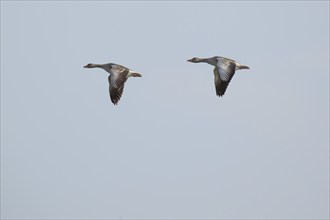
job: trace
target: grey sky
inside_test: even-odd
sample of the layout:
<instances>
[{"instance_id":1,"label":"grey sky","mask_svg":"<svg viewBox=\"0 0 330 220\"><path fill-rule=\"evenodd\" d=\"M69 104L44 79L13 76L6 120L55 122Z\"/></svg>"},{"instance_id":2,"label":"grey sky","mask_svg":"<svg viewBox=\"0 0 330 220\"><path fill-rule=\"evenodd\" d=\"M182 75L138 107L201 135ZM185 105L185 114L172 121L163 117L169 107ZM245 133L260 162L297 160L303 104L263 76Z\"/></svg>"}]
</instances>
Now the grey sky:
<instances>
[{"instance_id":1,"label":"grey sky","mask_svg":"<svg viewBox=\"0 0 330 220\"><path fill-rule=\"evenodd\" d=\"M49 1L45 2L1 1L1 218L94 218L244 218L329 219L329 1L264 2L260 1L214 2L165 2ZM223 98L215 96L212 67L206 64L192 64L185 60L194 57L210 57L216 55L225 56L247 65L252 69L237 71ZM113 106L109 99L107 73L99 69L82 69L89 62L100 63L112 62L124 65L141 73L144 77L129 79L118 106Z\"/></svg>"}]
</instances>

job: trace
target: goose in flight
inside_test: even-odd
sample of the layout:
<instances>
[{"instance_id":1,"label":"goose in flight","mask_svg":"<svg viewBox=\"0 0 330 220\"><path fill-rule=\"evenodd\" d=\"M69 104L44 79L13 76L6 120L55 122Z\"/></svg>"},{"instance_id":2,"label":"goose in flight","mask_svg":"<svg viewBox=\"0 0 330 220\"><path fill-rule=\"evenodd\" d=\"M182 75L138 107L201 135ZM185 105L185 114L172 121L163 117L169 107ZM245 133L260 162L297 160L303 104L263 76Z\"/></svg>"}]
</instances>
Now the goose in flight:
<instances>
[{"instance_id":1,"label":"goose in flight","mask_svg":"<svg viewBox=\"0 0 330 220\"><path fill-rule=\"evenodd\" d=\"M229 83L234 75L236 70L243 69L249 69L249 67L241 64L231 59L223 57L217 56L213 56L215 57L207 58L197 58L195 57L186 61L196 63L198 63L202 62L207 63L215 67L213 71L214 73L214 79L216 92L217 96L222 96L224 95Z\"/></svg>"},{"instance_id":2,"label":"goose in flight","mask_svg":"<svg viewBox=\"0 0 330 220\"><path fill-rule=\"evenodd\" d=\"M109 91L111 100L114 105L118 105L117 104L121 97L123 92L124 86L125 83L128 77L141 77L142 75L124 66L112 63L102 64L93 64L92 63L85 65L84 68L101 68L110 73L109 78L108 76L109 86Z\"/></svg>"}]
</instances>

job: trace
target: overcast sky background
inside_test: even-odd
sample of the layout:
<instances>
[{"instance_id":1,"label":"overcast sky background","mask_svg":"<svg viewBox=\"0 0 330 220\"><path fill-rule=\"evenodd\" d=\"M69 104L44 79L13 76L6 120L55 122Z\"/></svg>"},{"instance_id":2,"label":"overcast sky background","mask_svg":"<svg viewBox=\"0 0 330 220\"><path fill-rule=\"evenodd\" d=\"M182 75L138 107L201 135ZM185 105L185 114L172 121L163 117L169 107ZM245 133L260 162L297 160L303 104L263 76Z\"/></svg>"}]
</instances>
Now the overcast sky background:
<instances>
[{"instance_id":1,"label":"overcast sky background","mask_svg":"<svg viewBox=\"0 0 330 220\"><path fill-rule=\"evenodd\" d=\"M45 2L1 1L1 219L91 218L209 218L228 219L235 218L329 219L329 1L264 2L260 1L213 2L185 1L175 2L129 1L123 2L93 1L49 1ZM194 57L210 57L216 55L228 57L250 66L249 70L237 71L223 98L216 97L212 69L211 65L187 63L187 59ZM114 106L109 99L107 73L100 69L83 69L84 65L91 62L98 63L112 62L124 65L141 73L143 78L129 78L118 106Z\"/></svg>"}]
</instances>

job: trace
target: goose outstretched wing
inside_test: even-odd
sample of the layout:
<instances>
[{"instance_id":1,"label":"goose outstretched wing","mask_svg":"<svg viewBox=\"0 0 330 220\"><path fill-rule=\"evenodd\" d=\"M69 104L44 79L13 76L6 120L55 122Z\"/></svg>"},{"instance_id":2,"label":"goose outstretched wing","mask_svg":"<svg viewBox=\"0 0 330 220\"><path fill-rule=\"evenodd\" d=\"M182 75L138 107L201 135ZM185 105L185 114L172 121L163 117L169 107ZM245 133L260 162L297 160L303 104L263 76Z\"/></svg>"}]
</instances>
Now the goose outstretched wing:
<instances>
[{"instance_id":1,"label":"goose outstretched wing","mask_svg":"<svg viewBox=\"0 0 330 220\"><path fill-rule=\"evenodd\" d=\"M214 73L215 79L214 77L215 82L216 94L219 96L223 96L231 80L235 73L235 70L236 66L235 62L230 61L226 61L222 62L223 61L219 60L216 67L214 69Z\"/></svg>"},{"instance_id":2,"label":"goose outstretched wing","mask_svg":"<svg viewBox=\"0 0 330 220\"><path fill-rule=\"evenodd\" d=\"M116 105L120 99L122 95L124 89L124 85L127 79L127 75L129 72L129 70L128 69L117 66L113 66L111 70L112 70L112 72L109 76L108 78L109 84L109 90L110 96L112 103Z\"/></svg>"}]
</instances>

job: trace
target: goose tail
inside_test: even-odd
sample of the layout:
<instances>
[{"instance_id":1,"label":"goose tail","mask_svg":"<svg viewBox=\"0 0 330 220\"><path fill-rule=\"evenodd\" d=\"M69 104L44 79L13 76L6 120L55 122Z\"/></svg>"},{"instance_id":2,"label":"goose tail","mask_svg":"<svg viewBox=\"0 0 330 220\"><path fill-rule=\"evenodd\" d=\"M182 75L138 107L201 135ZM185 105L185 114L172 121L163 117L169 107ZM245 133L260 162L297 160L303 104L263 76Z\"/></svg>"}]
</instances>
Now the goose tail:
<instances>
[{"instance_id":1,"label":"goose tail","mask_svg":"<svg viewBox=\"0 0 330 220\"><path fill-rule=\"evenodd\" d=\"M131 74L133 77L142 77L142 75L140 73L134 72Z\"/></svg>"},{"instance_id":2,"label":"goose tail","mask_svg":"<svg viewBox=\"0 0 330 220\"><path fill-rule=\"evenodd\" d=\"M237 63L236 65L236 69L240 70L241 69L250 69L248 66Z\"/></svg>"},{"instance_id":3,"label":"goose tail","mask_svg":"<svg viewBox=\"0 0 330 220\"><path fill-rule=\"evenodd\" d=\"M130 77L141 77L143 76L139 73L131 70L129 70L129 72L127 76L127 78Z\"/></svg>"}]
</instances>

